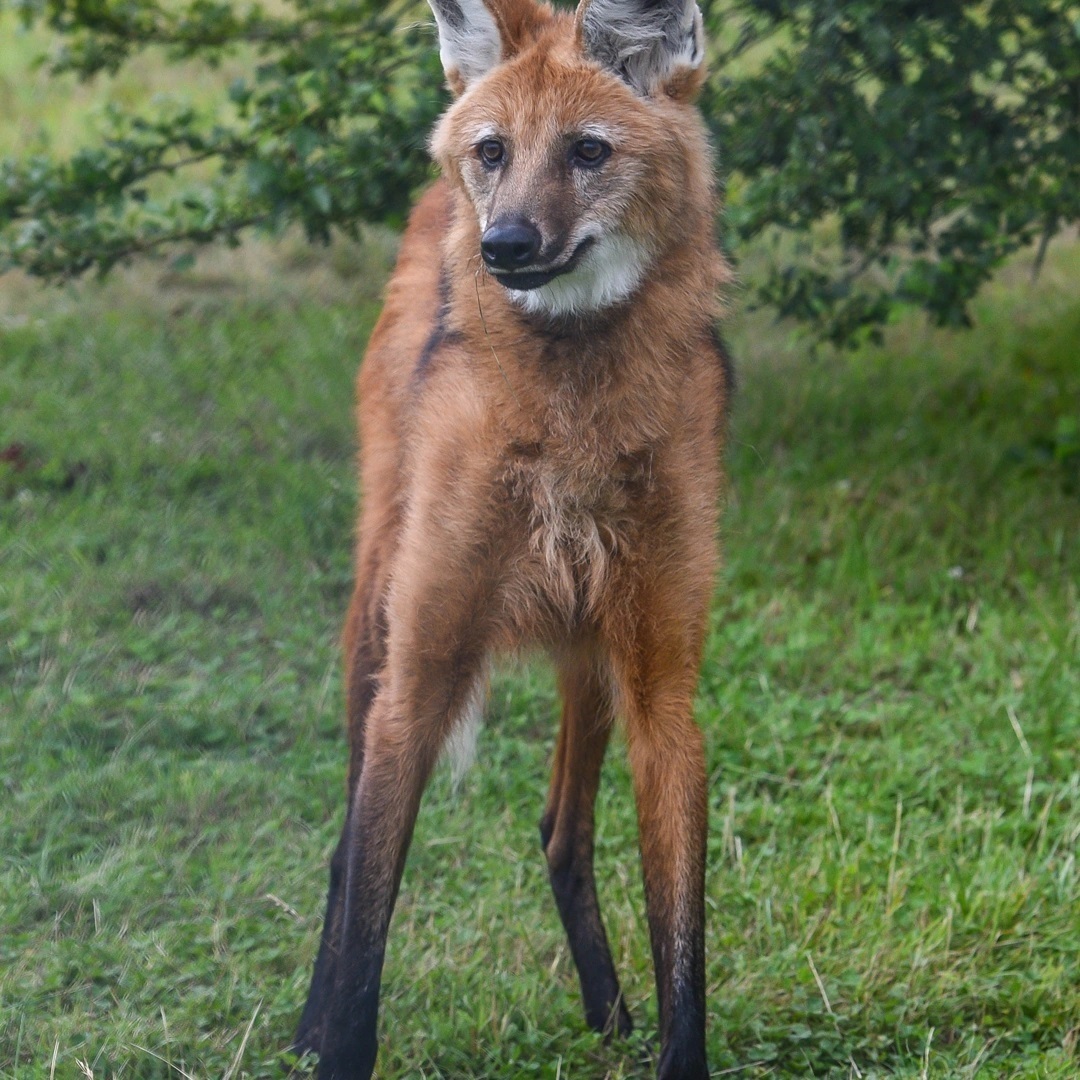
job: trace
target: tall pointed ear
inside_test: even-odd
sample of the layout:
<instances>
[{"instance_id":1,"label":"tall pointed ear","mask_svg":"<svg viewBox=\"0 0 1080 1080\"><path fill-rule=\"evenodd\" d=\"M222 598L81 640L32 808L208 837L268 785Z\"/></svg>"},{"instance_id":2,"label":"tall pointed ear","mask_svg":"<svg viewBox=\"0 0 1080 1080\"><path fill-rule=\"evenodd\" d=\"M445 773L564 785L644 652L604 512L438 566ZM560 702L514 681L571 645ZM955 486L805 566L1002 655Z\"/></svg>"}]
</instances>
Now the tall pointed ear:
<instances>
[{"instance_id":1,"label":"tall pointed ear","mask_svg":"<svg viewBox=\"0 0 1080 1080\"><path fill-rule=\"evenodd\" d=\"M503 57L503 44L499 24L484 0L428 0L437 24L440 47L440 58L451 89L458 96L471 84L496 66Z\"/></svg>"},{"instance_id":2,"label":"tall pointed ear","mask_svg":"<svg viewBox=\"0 0 1080 1080\"><path fill-rule=\"evenodd\" d=\"M702 16L695 0L581 0L576 15L578 38L584 54L616 74L640 94L651 96L675 81L681 85L703 62L705 54Z\"/></svg>"}]
</instances>

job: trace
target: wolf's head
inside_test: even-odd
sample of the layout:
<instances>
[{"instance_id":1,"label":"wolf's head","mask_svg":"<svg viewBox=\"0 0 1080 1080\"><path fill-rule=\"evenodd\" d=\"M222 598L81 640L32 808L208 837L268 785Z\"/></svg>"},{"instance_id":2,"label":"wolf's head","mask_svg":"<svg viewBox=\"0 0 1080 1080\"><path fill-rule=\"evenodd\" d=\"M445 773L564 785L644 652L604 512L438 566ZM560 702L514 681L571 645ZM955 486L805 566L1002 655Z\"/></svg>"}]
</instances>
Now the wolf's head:
<instances>
[{"instance_id":1,"label":"wolf's head","mask_svg":"<svg viewBox=\"0 0 1080 1080\"><path fill-rule=\"evenodd\" d=\"M710 155L692 102L703 79L704 46L701 15L694 0L582 0L574 16L528 0L429 0L438 24L441 59L456 100L434 131L431 149L447 175L469 199L480 227L479 257L517 305L532 313L558 316L591 313L629 299L664 252L709 228L712 209Z\"/></svg>"}]
</instances>

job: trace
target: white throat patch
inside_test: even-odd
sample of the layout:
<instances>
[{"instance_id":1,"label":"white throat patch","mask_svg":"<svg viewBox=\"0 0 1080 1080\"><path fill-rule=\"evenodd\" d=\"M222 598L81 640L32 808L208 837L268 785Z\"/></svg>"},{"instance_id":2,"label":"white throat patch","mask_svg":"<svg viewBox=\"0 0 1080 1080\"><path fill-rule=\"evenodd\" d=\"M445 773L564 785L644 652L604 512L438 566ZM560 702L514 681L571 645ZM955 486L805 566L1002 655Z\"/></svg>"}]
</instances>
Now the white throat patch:
<instances>
[{"instance_id":1,"label":"white throat patch","mask_svg":"<svg viewBox=\"0 0 1080 1080\"><path fill-rule=\"evenodd\" d=\"M641 242L619 233L602 235L572 271L532 290L507 290L514 304L530 313L564 316L597 311L626 299L636 290L647 272L651 260L647 249Z\"/></svg>"}]
</instances>

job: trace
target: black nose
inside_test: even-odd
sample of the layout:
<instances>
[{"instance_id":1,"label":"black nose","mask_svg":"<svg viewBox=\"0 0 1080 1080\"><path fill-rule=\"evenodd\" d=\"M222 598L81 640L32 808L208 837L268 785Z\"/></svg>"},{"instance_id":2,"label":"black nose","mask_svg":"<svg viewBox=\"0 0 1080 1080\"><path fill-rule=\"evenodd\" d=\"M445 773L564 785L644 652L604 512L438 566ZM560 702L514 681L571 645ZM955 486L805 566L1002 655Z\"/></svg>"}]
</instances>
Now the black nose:
<instances>
[{"instance_id":1,"label":"black nose","mask_svg":"<svg viewBox=\"0 0 1080 1080\"><path fill-rule=\"evenodd\" d=\"M486 264L490 268L509 271L521 268L533 262L541 247L542 239L538 230L524 218L494 223L485 231L481 240L481 253Z\"/></svg>"}]
</instances>

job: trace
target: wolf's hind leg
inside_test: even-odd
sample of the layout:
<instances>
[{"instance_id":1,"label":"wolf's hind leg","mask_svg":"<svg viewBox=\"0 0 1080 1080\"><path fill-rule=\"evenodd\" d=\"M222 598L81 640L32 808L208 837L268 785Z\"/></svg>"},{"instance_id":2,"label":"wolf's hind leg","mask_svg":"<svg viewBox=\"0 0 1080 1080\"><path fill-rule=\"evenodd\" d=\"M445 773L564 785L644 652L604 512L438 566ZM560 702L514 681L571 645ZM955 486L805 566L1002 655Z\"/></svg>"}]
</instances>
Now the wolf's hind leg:
<instances>
[{"instance_id":1,"label":"wolf's hind leg","mask_svg":"<svg viewBox=\"0 0 1080 1080\"><path fill-rule=\"evenodd\" d=\"M611 696L606 679L589 657L560 658L559 681L563 699L563 710L547 807L541 823L541 837L548 865L550 881L580 980L586 1020L598 1033L626 1035L633 1025L620 990L598 904L593 866L594 806L601 767L613 720Z\"/></svg>"}]
</instances>

